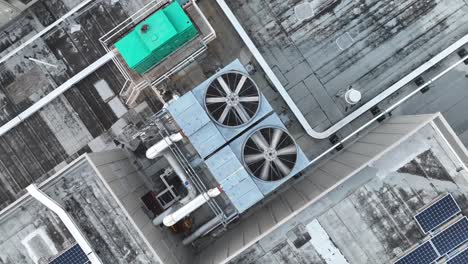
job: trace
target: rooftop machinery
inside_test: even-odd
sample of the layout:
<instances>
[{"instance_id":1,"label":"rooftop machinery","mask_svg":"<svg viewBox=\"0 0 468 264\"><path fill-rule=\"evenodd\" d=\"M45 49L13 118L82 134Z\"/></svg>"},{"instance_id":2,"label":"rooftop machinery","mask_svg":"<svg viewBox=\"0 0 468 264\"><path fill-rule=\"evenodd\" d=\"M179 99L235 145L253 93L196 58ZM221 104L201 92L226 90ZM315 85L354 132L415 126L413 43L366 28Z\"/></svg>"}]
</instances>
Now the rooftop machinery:
<instances>
[{"instance_id":1,"label":"rooftop machinery","mask_svg":"<svg viewBox=\"0 0 468 264\"><path fill-rule=\"evenodd\" d=\"M272 108L240 61L236 60L221 70L216 74L186 94L168 103L167 110L180 129L183 134L198 153L209 172L213 177L216 187L222 191L238 215L243 213L277 189L290 178L296 175L306 167L309 161ZM165 223L174 223L168 219L175 213L178 220L183 215L187 216L204 202L209 202L210 199L202 199L201 203L180 205L154 220L153 223L160 224L163 217ZM221 222L220 215L217 216L205 224L184 240L185 244L190 243L207 230L213 230L215 226Z\"/></svg>"},{"instance_id":2,"label":"rooftop machinery","mask_svg":"<svg viewBox=\"0 0 468 264\"><path fill-rule=\"evenodd\" d=\"M143 74L161 62L166 58L198 35L198 32L194 24L177 1L175 1L164 8L156 12L138 24L134 29L115 44L116 48L130 68L140 74Z\"/></svg>"}]
</instances>

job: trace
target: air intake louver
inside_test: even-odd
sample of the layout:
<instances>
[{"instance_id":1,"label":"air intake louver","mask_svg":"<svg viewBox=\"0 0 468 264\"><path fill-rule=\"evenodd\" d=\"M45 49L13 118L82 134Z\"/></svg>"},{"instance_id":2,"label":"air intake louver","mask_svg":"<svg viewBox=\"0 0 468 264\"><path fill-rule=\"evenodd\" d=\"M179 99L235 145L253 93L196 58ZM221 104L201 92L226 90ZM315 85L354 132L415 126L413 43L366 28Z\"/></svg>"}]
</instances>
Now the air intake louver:
<instances>
[{"instance_id":1,"label":"air intake louver","mask_svg":"<svg viewBox=\"0 0 468 264\"><path fill-rule=\"evenodd\" d=\"M230 72L223 74L213 80L206 91L205 98L205 106L210 117L217 123L224 126L233 127L238 127L250 122L254 118L258 111L260 106L260 93L258 88L252 79L243 73L237 72Z\"/></svg>"},{"instance_id":2,"label":"air intake louver","mask_svg":"<svg viewBox=\"0 0 468 264\"><path fill-rule=\"evenodd\" d=\"M264 181L277 181L289 176L296 163L297 157L297 148L295 142L289 134L280 128L272 127L265 128L262 128L256 131L247 139L243 148L243 160L250 173L257 178Z\"/></svg>"}]
</instances>

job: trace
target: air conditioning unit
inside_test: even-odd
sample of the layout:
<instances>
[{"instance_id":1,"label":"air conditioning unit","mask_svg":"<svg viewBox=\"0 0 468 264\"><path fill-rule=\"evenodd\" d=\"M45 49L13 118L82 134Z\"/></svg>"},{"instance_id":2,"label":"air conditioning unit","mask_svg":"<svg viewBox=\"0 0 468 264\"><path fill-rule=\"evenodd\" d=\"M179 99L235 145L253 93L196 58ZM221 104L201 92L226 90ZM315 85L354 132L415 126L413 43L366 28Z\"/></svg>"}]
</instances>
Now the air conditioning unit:
<instances>
[{"instance_id":1,"label":"air conditioning unit","mask_svg":"<svg viewBox=\"0 0 468 264\"><path fill-rule=\"evenodd\" d=\"M308 159L300 148L296 143L280 119L276 114L272 114L231 143L230 146L236 156L245 168L262 193L266 195L278 188L283 183L303 170L309 163Z\"/></svg>"},{"instance_id":2,"label":"air conditioning unit","mask_svg":"<svg viewBox=\"0 0 468 264\"><path fill-rule=\"evenodd\" d=\"M305 168L309 162L307 158L291 136L286 128L277 115L274 113L263 120L226 146L212 155L204 162L216 180L221 186L236 209L241 213L251 207L280 186L282 184Z\"/></svg>"},{"instance_id":3,"label":"air conditioning unit","mask_svg":"<svg viewBox=\"0 0 468 264\"><path fill-rule=\"evenodd\" d=\"M199 103L205 108L208 115L225 139L229 141L244 131L250 125L260 120L273 111L272 107L261 93L259 88L252 78L249 76L248 72L239 60L235 60L217 73L192 90Z\"/></svg>"},{"instance_id":4,"label":"air conditioning unit","mask_svg":"<svg viewBox=\"0 0 468 264\"><path fill-rule=\"evenodd\" d=\"M307 166L308 160L270 105L244 67L239 60L236 60L205 81L190 92L171 102L167 108L186 136L202 158L215 179L240 214L251 207Z\"/></svg>"},{"instance_id":5,"label":"air conditioning unit","mask_svg":"<svg viewBox=\"0 0 468 264\"><path fill-rule=\"evenodd\" d=\"M260 120L273 111L267 100L262 95L258 87L238 59L228 65L217 73L192 90L176 100L172 101L167 107L168 110L202 158L205 158L247 129L251 125Z\"/></svg>"}]
</instances>

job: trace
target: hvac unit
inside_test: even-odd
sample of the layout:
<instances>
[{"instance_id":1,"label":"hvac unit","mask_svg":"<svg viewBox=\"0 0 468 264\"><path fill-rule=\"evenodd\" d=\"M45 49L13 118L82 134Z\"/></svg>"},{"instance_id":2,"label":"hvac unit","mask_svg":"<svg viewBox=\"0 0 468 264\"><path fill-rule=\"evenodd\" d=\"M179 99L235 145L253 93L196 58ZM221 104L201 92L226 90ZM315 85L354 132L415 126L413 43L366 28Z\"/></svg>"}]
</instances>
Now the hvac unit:
<instances>
[{"instance_id":1,"label":"hvac unit","mask_svg":"<svg viewBox=\"0 0 468 264\"><path fill-rule=\"evenodd\" d=\"M216 74L205 81L194 89L193 92L198 101L204 108L210 118L227 141L231 140L246 129L250 125L261 119L273 111L267 100L261 93L257 85L249 75L245 67L241 64L239 60L235 60L221 70Z\"/></svg>"},{"instance_id":2,"label":"hvac unit","mask_svg":"<svg viewBox=\"0 0 468 264\"><path fill-rule=\"evenodd\" d=\"M276 114L272 114L228 145L210 156L205 162L208 168L218 183L220 184L230 201L240 214L261 200L267 195L276 189L282 184L305 168L309 161L291 136L279 118Z\"/></svg>"},{"instance_id":3,"label":"hvac unit","mask_svg":"<svg viewBox=\"0 0 468 264\"><path fill-rule=\"evenodd\" d=\"M267 100L261 94L259 89L239 60L236 60L202 83L191 91L169 104L167 108L173 117L202 158L205 158L244 131L251 125L273 111Z\"/></svg>"},{"instance_id":4,"label":"hvac unit","mask_svg":"<svg viewBox=\"0 0 468 264\"><path fill-rule=\"evenodd\" d=\"M309 163L307 158L288 131L277 115L273 114L266 118L246 133L242 135L230 144L232 150L263 194L266 195L276 189L283 183L304 169Z\"/></svg>"}]
</instances>

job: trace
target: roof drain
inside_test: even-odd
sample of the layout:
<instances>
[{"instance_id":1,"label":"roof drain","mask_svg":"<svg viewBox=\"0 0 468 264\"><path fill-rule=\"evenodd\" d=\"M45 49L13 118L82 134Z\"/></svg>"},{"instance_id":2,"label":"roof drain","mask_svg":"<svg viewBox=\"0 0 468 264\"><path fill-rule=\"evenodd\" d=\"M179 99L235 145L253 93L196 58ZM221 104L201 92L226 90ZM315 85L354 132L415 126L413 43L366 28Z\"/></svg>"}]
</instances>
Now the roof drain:
<instances>
[{"instance_id":1,"label":"roof drain","mask_svg":"<svg viewBox=\"0 0 468 264\"><path fill-rule=\"evenodd\" d=\"M58 203L48 196L38 188L35 184L30 184L26 189L31 196L52 211L58 216L71 234L81 248L85 253L92 264L103 264L96 254L95 254L91 246L87 240L73 220L68 214Z\"/></svg>"},{"instance_id":2,"label":"roof drain","mask_svg":"<svg viewBox=\"0 0 468 264\"><path fill-rule=\"evenodd\" d=\"M163 223L164 218L174 212L178 208L182 207L183 205L187 204L196 197L197 192L195 188L188 178L187 174L181 166L174 155L169 148L174 142L178 142L184 138L180 132L169 136L163 139L148 149L145 156L149 159L155 159L156 157L163 156L168 162L187 190L188 192L186 196L181 200L177 204L170 207L152 220L154 225L159 225Z\"/></svg>"}]
</instances>

